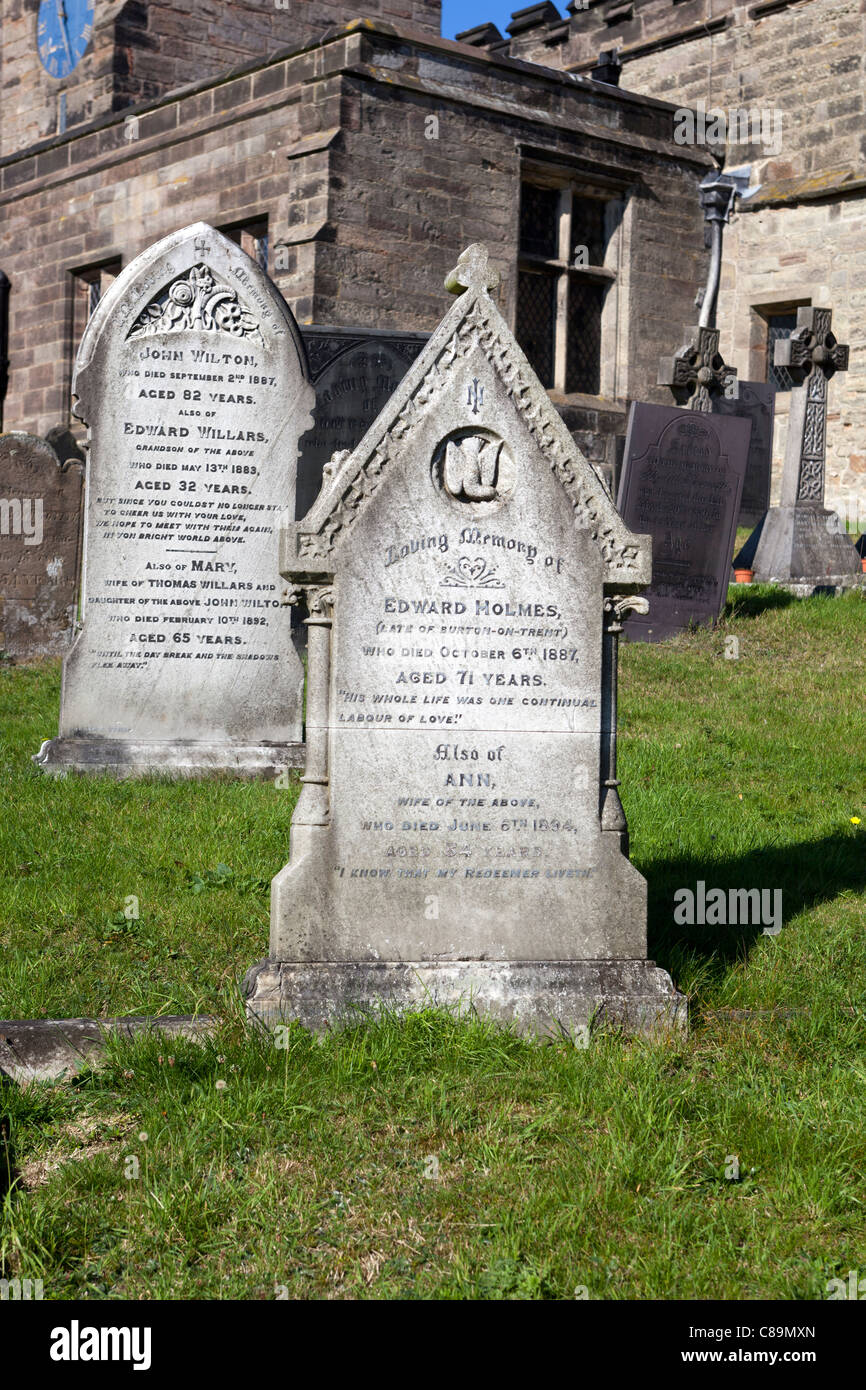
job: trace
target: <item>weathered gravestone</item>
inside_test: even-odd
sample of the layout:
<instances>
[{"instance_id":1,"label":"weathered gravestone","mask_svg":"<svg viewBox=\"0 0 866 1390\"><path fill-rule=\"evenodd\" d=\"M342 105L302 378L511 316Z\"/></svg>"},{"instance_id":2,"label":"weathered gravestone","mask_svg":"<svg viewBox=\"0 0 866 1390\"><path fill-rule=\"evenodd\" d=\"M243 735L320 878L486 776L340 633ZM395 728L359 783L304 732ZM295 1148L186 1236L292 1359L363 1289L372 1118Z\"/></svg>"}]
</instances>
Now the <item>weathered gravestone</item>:
<instances>
[{"instance_id":1,"label":"weathered gravestone","mask_svg":"<svg viewBox=\"0 0 866 1390\"><path fill-rule=\"evenodd\" d=\"M301 329L316 395L313 427L300 441L295 516L301 519L313 504L321 487L324 467L335 453L355 448L378 416L429 338L430 334L380 330L364 330L305 325Z\"/></svg>"},{"instance_id":2,"label":"weathered gravestone","mask_svg":"<svg viewBox=\"0 0 866 1390\"><path fill-rule=\"evenodd\" d=\"M382 998L397 1007L462 1001L538 1032L585 1028L596 1012L646 1030L683 1018L683 1002L666 973L646 959L646 882L627 859L627 831L616 777L616 660L621 620L651 576L650 539L629 533L592 468L579 452L487 292L494 283L484 246L465 251L448 286L462 293L359 448L336 464L312 510L301 522L284 521L281 569L308 614L307 764L291 831L290 862L272 884L271 958L250 970L245 981L250 1015L269 1022L291 1016L316 1029Z\"/></svg>"},{"instance_id":3,"label":"weathered gravestone","mask_svg":"<svg viewBox=\"0 0 866 1390\"><path fill-rule=\"evenodd\" d=\"M189 775L224 769L239 775L258 775L301 760L303 668L290 639L290 609L282 604L277 562L277 520L286 503L293 507L299 435L309 427L313 396L298 328L283 298L254 262L224 236L201 222L166 238L138 257L112 285L90 320L80 348L73 384L77 413L89 427L82 631L65 662L59 738L44 745L36 760L48 771L109 769L121 775L161 770Z\"/></svg>"},{"instance_id":4,"label":"weathered gravestone","mask_svg":"<svg viewBox=\"0 0 866 1390\"><path fill-rule=\"evenodd\" d=\"M657 380L659 385L668 385L679 406L693 412L708 413L714 409L718 400L731 390L736 378L736 370L727 365L719 352L720 330L701 324L686 329L686 341L673 356L660 359Z\"/></svg>"},{"instance_id":5,"label":"weathered gravestone","mask_svg":"<svg viewBox=\"0 0 866 1390\"><path fill-rule=\"evenodd\" d=\"M62 464L52 447L39 437L23 433L10 433L0 436L0 649L19 661L62 654L67 648L74 628L77 587L79 571L82 474L80 464Z\"/></svg>"},{"instance_id":6,"label":"weathered gravestone","mask_svg":"<svg viewBox=\"0 0 866 1390\"><path fill-rule=\"evenodd\" d=\"M750 421L735 416L635 403L631 408L617 508L627 526L650 533L653 539L653 580L649 593L649 613L635 612L628 620L625 633L630 640L659 641L693 624L716 622L726 596L737 519L748 456Z\"/></svg>"},{"instance_id":7,"label":"weathered gravestone","mask_svg":"<svg viewBox=\"0 0 866 1390\"><path fill-rule=\"evenodd\" d=\"M732 395L726 393L713 398L713 413L743 417L751 421L752 427L737 526L754 525L764 514L770 505L775 403L775 391L771 384L732 378Z\"/></svg>"},{"instance_id":8,"label":"weathered gravestone","mask_svg":"<svg viewBox=\"0 0 866 1390\"><path fill-rule=\"evenodd\" d=\"M795 382L791 400L779 506L770 508L736 558L736 564L753 570L755 582L809 583L819 586L833 580L849 580L862 572L858 556L837 513L824 506L826 430L828 382L836 371L847 371L849 347L838 343L831 331L831 310L806 306L798 310L797 327L789 338L775 343L775 363L786 367Z\"/></svg>"}]
</instances>

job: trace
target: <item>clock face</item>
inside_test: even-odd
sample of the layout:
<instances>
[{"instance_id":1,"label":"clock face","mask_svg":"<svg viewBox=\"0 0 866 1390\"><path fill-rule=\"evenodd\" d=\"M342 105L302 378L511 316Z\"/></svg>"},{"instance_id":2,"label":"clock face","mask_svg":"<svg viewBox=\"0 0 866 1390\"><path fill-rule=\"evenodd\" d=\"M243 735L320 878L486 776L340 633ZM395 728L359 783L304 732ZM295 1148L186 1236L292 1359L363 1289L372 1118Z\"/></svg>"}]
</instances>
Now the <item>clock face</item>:
<instances>
[{"instance_id":1,"label":"clock face","mask_svg":"<svg viewBox=\"0 0 866 1390\"><path fill-rule=\"evenodd\" d=\"M73 71L83 55L92 36L94 7L94 0L41 0L38 13L38 53L43 66L50 76L57 79L63 78Z\"/></svg>"}]
</instances>

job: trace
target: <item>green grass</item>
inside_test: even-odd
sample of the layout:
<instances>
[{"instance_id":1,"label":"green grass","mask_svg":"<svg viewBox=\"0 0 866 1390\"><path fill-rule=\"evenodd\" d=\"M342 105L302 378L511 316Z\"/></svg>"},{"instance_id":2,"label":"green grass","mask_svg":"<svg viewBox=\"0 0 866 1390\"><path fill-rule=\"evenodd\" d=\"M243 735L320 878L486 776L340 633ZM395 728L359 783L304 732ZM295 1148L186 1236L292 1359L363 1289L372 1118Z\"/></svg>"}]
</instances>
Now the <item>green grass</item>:
<instances>
[{"instance_id":1,"label":"green grass","mask_svg":"<svg viewBox=\"0 0 866 1390\"><path fill-rule=\"evenodd\" d=\"M317 1042L296 1027L276 1041L245 1029L235 981L267 948L267 880L286 860L293 791L262 784L46 780L28 760L57 724L58 668L0 669L0 745L5 801L0 841L0 1017L213 1011L223 1022L206 1046L156 1039L111 1044L107 1066L63 1083L19 1088L0 1081L7 1145L0 1149L0 1189L9 1183L0 1247L2 1276L43 1278L46 1298L273 1298L278 1288L297 1298L573 1298L580 1287L592 1298L826 1298L826 1280L866 1266L866 1007L866 716L863 675L866 605L860 597L797 600L775 590L732 591L721 625L656 647L624 646L621 657L620 770L635 862L650 882L650 952L691 995L691 1034L652 1042L598 1034L586 1050L530 1043L482 1022L431 1011L362 1026ZM781 888L785 923L777 938L751 928L676 927L672 893L701 879L710 886ZM122 916L129 897L139 898L138 920ZM725 659L727 637L739 639L739 659Z\"/></svg>"}]
</instances>

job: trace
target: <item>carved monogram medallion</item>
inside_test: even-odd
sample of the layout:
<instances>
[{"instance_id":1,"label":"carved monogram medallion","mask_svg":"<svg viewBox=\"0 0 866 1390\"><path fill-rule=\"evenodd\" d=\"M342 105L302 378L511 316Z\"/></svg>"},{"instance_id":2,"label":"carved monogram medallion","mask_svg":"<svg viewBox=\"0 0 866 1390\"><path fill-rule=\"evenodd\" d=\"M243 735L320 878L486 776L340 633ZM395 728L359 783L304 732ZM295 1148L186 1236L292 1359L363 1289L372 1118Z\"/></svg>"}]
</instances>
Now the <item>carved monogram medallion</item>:
<instances>
[{"instance_id":1,"label":"carved monogram medallion","mask_svg":"<svg viewBox=\"0 0 866 1390\"><path fill-rule=\"evenodd\" d=\"M495 510L505 504L513 495L516 479L514 460L504 441L489 430L468 428L456 431L443 440L435 452L432 467L433 482L453 501L470 506L476 515Z\"/></svg>"}]
</instances>

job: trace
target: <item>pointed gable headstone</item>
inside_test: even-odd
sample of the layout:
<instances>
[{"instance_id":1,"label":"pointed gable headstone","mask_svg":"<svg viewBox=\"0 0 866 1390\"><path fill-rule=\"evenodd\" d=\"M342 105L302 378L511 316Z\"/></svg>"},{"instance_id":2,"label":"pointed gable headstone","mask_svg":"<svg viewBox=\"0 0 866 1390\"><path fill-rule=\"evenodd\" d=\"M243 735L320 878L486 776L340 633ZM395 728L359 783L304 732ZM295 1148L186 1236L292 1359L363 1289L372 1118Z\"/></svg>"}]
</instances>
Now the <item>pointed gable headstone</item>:
<instances>
[{"instance_id":1,"label":"pointed gable headstone","mask_svg":"<svg viewBox=\"0 0 866 1390\"><path fill-rule=\"evenodd\" d=\"M291 1016L316 1029L381 999L400 1007L461 1001L532 1031L580 1030L600 1014L646 1030L682 1018L682 1002L668 975L646 959L646 883L627 858L628 837L616 769L616 650L623 619L650 580L650 541L627 530L594 470L580 454L488 293L496 281L483 246L472 246L446 283L460 296L358 448L331 461L318 501L303 520L283 522L281 570L306 615L308 634L307 762L291 832L290 862L272 883L271 958L247 973L249 1013L265 1022Z\"/></svg>"},{"instance_id":2,"label":"pointed gable headstone","mask_svg":"<svg viewBox=\"0 0 866 1390\"><path fill-rule=\"evenodd\" d=\"M280 765L300 762L303 668L290 639L290 609L281 603L277 525L283 507L293 505L299 435L310 425L313 400L304 350L292 313L267 276L240 248L203 223L160 240L125 269L96 308L81 343L73 383L76 412L89 428L82 630L65 663L59 737L44 746L36 760L46 771L109 770L128 775L162 770L186 775L223 770L259 776Z\"/></svg>"}]
</instances>

